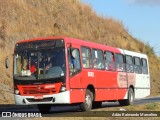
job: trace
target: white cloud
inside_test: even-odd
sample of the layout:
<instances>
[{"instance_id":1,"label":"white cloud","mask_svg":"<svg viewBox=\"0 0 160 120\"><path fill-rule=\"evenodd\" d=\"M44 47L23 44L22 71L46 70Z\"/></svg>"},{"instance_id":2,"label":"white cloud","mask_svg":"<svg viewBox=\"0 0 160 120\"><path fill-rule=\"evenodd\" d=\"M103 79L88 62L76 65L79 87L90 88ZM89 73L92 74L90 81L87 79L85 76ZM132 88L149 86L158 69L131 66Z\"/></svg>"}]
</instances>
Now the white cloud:
<instances>
[{"instance_id":1,"label":"white cloud","mask_svg":"<svg viewBox=\"0 0 160 120\"><path fill-rule=\"evenodd\" d=\"M155 6L159 6L160 4L160 0L124 0L126 1L130 4L134 4L145 5Z\"/></svg>"}]
</instances>

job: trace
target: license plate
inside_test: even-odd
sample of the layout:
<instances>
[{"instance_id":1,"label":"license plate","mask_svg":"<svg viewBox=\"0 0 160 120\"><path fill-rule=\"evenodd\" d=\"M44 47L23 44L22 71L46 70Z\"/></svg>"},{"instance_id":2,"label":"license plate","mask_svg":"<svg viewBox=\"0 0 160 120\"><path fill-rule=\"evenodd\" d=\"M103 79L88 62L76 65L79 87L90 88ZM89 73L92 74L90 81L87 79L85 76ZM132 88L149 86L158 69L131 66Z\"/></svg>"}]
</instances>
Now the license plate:
<instances>
[{"instance_id":1,"label":"license plate","mask_svg":"<svg viewBox=\"0 0 160 120\"><path fill-rule=\"evenodd\" d=\"M35 101L36 100L43 99L43 96L34 96Z\"/></svg>"}]
</instances>

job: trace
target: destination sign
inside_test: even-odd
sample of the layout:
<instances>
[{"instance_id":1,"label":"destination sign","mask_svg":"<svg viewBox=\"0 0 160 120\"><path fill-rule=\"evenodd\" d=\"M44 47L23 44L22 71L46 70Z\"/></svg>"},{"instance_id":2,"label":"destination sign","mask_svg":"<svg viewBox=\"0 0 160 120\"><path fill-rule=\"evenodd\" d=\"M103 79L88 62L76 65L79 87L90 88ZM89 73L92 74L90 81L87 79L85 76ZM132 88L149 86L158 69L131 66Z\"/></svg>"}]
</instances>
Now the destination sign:
<instances>
[{"instance_id":1,"label":"destination sign","mask_svg":"<svg viewBox=\"0 0 160 120\"><path fill-rule=\"evenodd\" d=\"M17 44L16 45L16 51L28 49L36 49L34 50L38 49L52 47L63 47L64 45L64 41L62 40L41 40L39 41L29 42L25 42Z\"/></svg>"}]
</instances>

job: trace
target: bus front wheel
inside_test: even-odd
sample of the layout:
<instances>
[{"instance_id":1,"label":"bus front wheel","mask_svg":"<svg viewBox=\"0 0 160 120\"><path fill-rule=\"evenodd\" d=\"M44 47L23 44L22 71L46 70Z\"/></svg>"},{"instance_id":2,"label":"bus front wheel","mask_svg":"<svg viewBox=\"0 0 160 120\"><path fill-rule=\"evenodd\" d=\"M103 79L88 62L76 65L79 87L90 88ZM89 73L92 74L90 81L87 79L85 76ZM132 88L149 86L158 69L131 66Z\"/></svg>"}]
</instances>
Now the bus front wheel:
<instances>
[{"instance_id":1,"label":"bus front wheel","mask_svg":"<svg viewBox=\"0 0 160 120\"><path fill-rule=\"evenodd\" d=\"M85 100L84 102L80 104L80 107L82 111L90 111L92 108L93 94L90 90L87 89L86 91Z\"/></svg>"}]
</instances>

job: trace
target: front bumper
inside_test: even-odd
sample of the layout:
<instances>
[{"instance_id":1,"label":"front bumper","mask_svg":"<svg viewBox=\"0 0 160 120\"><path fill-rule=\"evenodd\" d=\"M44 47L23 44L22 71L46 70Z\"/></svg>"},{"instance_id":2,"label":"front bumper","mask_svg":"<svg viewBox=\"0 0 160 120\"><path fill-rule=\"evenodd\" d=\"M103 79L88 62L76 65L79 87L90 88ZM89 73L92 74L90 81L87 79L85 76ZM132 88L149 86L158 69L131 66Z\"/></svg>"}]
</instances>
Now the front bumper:
<instances>
[{"instance_id":1,"label":"front bumper","mask_svg":"<svg viewBox=\"0 0 160 120\"><path fill-rule=\"evenodd\" d=\"M66 91L61 93L49 95L43 95L43 99L41 100L36 100L35 101L34 96L26 96L16 95L16 94L14 95L15 99L15 103L18 105L22 105L37 104L70 104L70 92L68 91Z\"/></svg>"}]
</instances>

